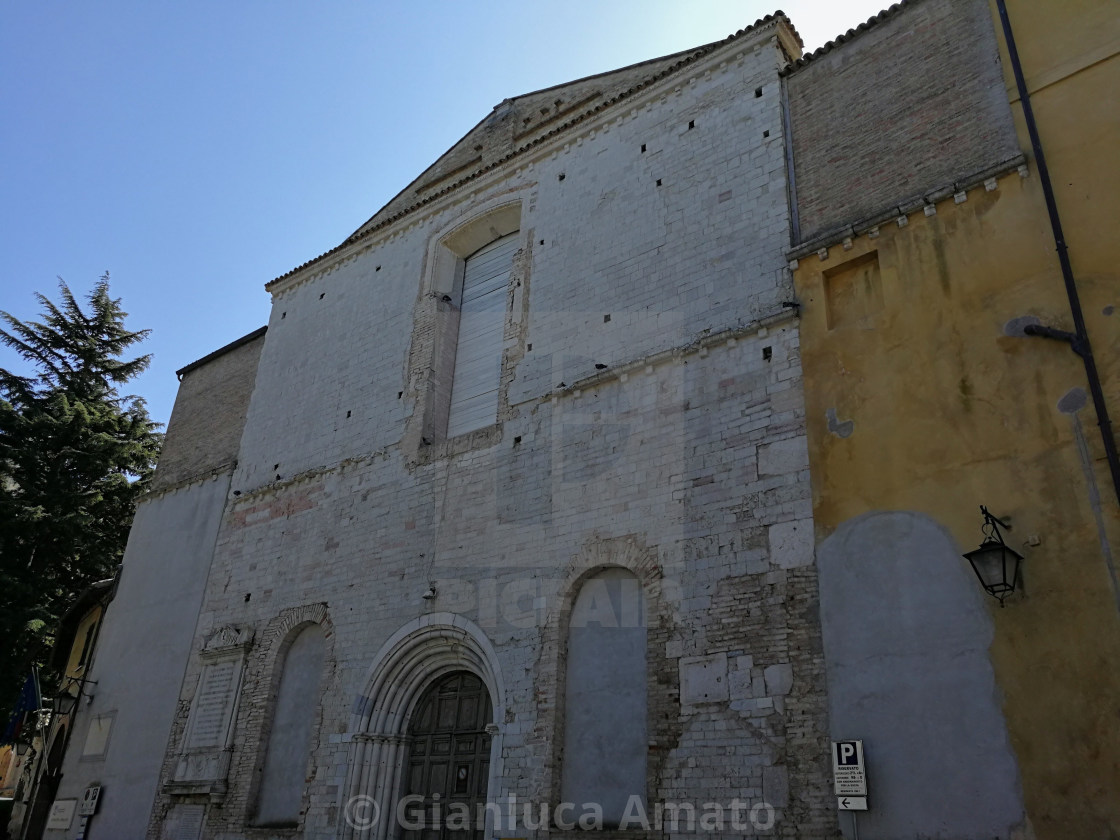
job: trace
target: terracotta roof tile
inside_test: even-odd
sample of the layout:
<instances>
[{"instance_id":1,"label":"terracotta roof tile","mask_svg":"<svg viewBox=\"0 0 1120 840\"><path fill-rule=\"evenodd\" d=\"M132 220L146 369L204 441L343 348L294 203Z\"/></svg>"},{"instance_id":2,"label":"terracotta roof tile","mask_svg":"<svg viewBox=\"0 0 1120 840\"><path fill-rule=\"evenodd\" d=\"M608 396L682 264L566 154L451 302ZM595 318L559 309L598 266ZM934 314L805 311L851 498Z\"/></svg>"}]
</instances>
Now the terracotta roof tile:
<instances>
[{"instance_id":1,"label":"terracotta roof tile","mask_svg":"<svg viewBox=\"0 0 1120 840\"><path fill-rule=\"evenodd\" d=\"M812 52L799 58L781 71L781 75L787 75L808 64L883 22L895 16L902 8L913 4L919 0L900 0L887 8L881 11L856 27L848 30Z\"/></svg>"}]
</instances>

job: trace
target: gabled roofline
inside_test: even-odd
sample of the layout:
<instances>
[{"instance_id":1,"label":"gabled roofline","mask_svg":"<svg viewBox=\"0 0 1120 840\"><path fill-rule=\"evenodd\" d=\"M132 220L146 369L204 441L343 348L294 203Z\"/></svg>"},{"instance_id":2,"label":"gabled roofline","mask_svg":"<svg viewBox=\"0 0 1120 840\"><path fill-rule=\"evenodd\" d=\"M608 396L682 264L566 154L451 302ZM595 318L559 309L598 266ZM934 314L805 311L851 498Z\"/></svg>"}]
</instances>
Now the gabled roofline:
<instances>
[{"instance_id":1,"label":"gabled roofline","mask_svg":"<svg viewBox=\"0 0 1120 840\"><path fill-rule=\"evenodd\" d=\"M365 227L386 207L411 190L424 178L425 174L456 149L468 136L485 123L500 109L509 104L530 97L631 70L646 64L658 63L677 56L686 56L697 51L709 49L719 41L702 46L635 63L624 67L598 73L510 97L497 104L483 117L477 122L431 164L427 167L349 235L341 244L346 244L360 235ZM468 162L465 167L473 164Z\"/></svg>"},{"instance_id":2,"label":"gabled roofline","mask_svg":"<svg viewBox=\"0 0 1120 840\"><path fill-rule=\"evenodd\" d=\"M642 62L584 78L591 79L677 56L684 56L681 60L626 90L563 123L554 129L539 136L504 156L466 175L370 227L364 227L376 217L377 212L353 234L333 248L277 277L265 284L265 290L272 291L283 281L330 258L342 250L395 223L419 209L443 197L468 182L476 179L592 117L707 56L718 49L772 24L781 23L793 34L799 46L803 46L803 40L786 14L779 10L757 20L752 24L716 42ZM425 173L421 174L380 209L386 207L415 184ZM575 83L583 79L520 95L516 99ZM473 126L471 131L488 118L489 114ZM788 55L786 46L782 45L782 51ZM445 157L446 151L435 163ZM459 141L448 150L455 148Z\"/></svg>"}]
</instances>

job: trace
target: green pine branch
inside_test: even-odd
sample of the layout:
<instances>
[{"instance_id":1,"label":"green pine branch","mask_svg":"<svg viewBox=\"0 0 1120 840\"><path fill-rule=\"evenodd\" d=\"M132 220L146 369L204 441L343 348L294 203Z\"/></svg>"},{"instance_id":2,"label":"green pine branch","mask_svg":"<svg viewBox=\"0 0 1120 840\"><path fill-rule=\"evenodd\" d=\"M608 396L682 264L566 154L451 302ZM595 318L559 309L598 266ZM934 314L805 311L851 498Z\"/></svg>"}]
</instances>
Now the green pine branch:
<instances>
[{"instance_id":1,"label":"green pine branch","mask_svg":"<svg viewBox=\"0 0 1120 840\"><path fill-rule=\"evenodd\" d=\"M110 297L108 273L96 283L82 305L61 279L57 303L38 293L41 318L25 321L0 311L0 341L32 366L36 375L22 376L0 367L0 581L0 635L7 643L0 648L0 710L10 706L31 664L44 665L60 617L90 583L110 576L121 562L136 502L145 490L156 463L162 441L159 424L150 420L143 399L117 391L149 366L152 355L125 356L148 336L149 330L128 330L120 300Z\"/></svg>"}]
</instances>

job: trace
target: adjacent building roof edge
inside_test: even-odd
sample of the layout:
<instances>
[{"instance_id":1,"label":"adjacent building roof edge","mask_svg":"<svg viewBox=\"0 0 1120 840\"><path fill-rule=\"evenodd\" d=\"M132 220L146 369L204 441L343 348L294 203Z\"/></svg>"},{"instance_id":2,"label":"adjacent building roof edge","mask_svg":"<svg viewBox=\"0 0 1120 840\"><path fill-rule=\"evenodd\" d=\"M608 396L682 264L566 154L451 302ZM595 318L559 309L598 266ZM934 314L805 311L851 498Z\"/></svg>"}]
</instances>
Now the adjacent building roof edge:
<instances>
[{"instance_id":1,"label":"adjacent building roof edge","mask_svg":"<svg viewBox=\"0 0 1120 840\"><path fill-rule=\"evenodd\" d=\"M195 361L177 370L176 377L181 380L184 375L212 361L218 357L234 350L264 335L267 330L267 325L261 327L246 335L241 337Z\"/></svg>"},{"instance_id":2,"label":"adjacent building roof edge","mask_svg":"<svg viewBox=\"0 0 1120 840\"><path fill-rule=\"evenodd\" d=\"M803 40L786 14L779 10L757 20L752 24L718 41L697 47L583 78L595 78L679 55L683 58L670 67L655 74L608 100L593 107L558 126L554 129L517 148L507 155L461 178L415 203L371 226L366 227L376 214L354 233L337 246L277 277L265 284L266 290L272 291L277 284L327 259L343 249L411 214L421 207L436 201L465 183L475 179L533 148L554 138L559 134L628 98L657 82L706 57L716 50L772 24L780 23L787 27L803 48ZM580 81L574 80L542 90L554 89ZM515 100L541 91L519 94Z\"/></svg>"},{"instance_id":3,"label":"adjacent building roof edge","mask_svg":"<svg viewBox=\"0 0 1120 840\"><path fill-rule=\"evenodd\" d=\"M846 31L812 52L799 58L781 71L780 75L787 76L816 60L840 46L845 44L897 15L903 8L914 5L922 0L900 0L857 26Z\"/></svg>"},{"instance_id":4,"label":"adjacent building roof edge","mask_svg":"<svg viewBox=\"0 0 1120 840\"><path fill-rule=\"evenodd\" d=\"M113 599L118 578L114 577L95 582L85 589L64 613L59 622L49 664L60 671L64 668L69 658L77 628L85 614L96 604L106 605Z\"/></svg>"}]
</instances>

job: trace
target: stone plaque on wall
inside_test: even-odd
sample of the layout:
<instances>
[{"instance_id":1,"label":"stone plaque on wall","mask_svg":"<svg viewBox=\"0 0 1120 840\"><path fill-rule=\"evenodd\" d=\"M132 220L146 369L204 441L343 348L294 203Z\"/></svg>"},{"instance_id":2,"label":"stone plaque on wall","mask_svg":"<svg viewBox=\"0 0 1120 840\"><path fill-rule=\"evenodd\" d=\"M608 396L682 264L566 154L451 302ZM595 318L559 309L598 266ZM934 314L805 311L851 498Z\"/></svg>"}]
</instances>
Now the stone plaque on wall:
<instances>
[{"instance_id":1,"label":"stone plaque on wall","mask_svg":"<svg viewBox=\"0 0 1120 840\"><path fill-rule=\"evenodd\" d=\"M216 784L224 783L228 773L231 746L245 661L245 652L251 643L251 635L248 631L225 627L213 635L201 653L203 663L192 705L181 753L172 779L167 788L172 793L214 792Z\"/></svg>"},{"instance_id":2,"label":"stone plaque on wall","mask_svg":"<svg viewBox=\"0 0 1120 840\"><path fill-rule=\"evenodd\" d=\"M163 827L162 840L198 840L202 832L205 815L205 806L200 804L180 804L171 808Z\"/></svg>"},{"instance_id":3,"label":"stone plaque on wall","mask_svg":"<svg viewBox=\"0 0 1120 840\"><path fill-rule=\"evenodd\" d=\"M681 703L685 705L725 701L729 699L727 657L724 653L701 657L688 657L680 659L680 689Z\"/></svg>"},{"instance_id":4,"label":"stone plaque on wall","mask_svg":"<svg viewBox=\"0 0 1120 840\"><path fill-rule=\"evenodd\" d=\"M102 757L106 753L115 713L94 716L90 721L89 728L83 745L81 758L91 758Z\"/></svg>"},{"instance_id":5,"label":"stone plaque on wall","mask_svg":"<svg viewBox=\"0 0 1120 840\"><path fill-rule=\"evenodd\" d=\"M235 680L241 664L240 660L227 660L209 664L204 667L195 699L187 748L192 749L224 745L225 733L234 699Z\"/></svg>"}]
</instances>

